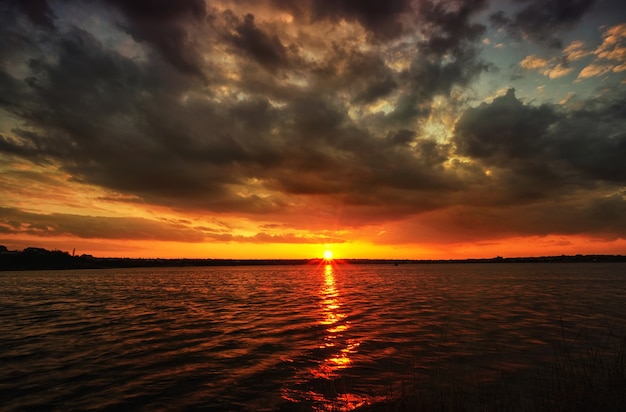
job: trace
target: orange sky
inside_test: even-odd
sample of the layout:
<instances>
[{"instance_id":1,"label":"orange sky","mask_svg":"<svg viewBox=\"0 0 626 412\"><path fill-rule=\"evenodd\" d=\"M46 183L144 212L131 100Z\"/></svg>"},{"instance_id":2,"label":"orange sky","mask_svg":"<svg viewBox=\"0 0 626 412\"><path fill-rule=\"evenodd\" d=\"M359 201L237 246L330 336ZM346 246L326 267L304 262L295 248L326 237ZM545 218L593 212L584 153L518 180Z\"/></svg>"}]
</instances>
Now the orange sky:
<instances>
[{"instance_id":1,"label":"orange sky","mask_svg":"<svg viewBox=\"0 0 626 412\"><path fill-rule=\"evenodd\" d=\"M0 244L14 250L34 246L102 256L242 258L319 258L328 244L337 258L390 258L429 259L626 253L626 37L623 4L614 0L574 3L565 14L536 0L526 2L397 0L377 3L346 1L221 1L183 0L172 3L101 0L80 7L70 2L43 0L29 7L14 1L1 18L0 97Z\"/></svg>"}]
</instances>

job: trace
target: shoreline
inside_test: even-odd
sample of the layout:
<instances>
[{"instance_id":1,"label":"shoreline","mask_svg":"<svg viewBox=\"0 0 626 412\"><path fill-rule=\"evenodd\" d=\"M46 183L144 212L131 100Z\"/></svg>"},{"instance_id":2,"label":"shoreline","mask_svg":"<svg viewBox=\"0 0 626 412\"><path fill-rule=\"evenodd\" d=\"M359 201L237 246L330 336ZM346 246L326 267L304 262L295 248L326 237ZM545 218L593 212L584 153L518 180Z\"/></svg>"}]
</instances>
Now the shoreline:
<instances>
[{"instance_id":1,"label":"shoreline","mask_svg":"<svg viewBox=\"0 0 626 412\"><path fill-rule=\"evenodd\" d=\"M328 262L321 258L301 259L245 259L181 258L138 258L96 257L89 255L72 256L67 252L57 250L51 251L39 248L27 248L22 251L1 251L0 256L0 271L41 270L95 269L157 267L199 267L222 266L226 267L241 266L301 265L320 264L328 263L357 264L401 265L412 264L469 264L484 263L495 264L518 263L591 263L626 262L626 255L571 255L528 257L512 257L506 258L498 256L493 258L447 259L336 259Z\"/></svg>"}]
</instances>

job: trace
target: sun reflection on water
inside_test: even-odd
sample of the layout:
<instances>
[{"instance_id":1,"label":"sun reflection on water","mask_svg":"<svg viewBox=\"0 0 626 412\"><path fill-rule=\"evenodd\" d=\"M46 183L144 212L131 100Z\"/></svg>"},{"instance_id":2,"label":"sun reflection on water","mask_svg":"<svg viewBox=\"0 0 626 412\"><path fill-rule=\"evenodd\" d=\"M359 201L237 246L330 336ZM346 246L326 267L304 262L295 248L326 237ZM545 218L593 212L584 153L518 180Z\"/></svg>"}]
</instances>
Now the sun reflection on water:
<instances>
[{"instance_id":1,"label":"sun reflection on water","mask_svg":"<svg viewBox=\"0 0 626 412\"><path fill-rule=\"evenodd\" d=\"M350 322L343 322L347 315L341 310L339 295L336 287L334 269L332 264L326 264L324 267L324 284L320 292L322 303L323 318L320 322L321 325L327 326L323 347L336 347L338 351L326 359L319 369L313 372L314 376L323 377L329 379L337 376L337 370L347 368L352 362L349 356L355 352L360 343L350 339L344 340L337 342L338 338L341 338L343 333L347 332L350 328Z\"/></svg>"},{"instance_id":2,"label":"sun reflection on water","mask_svg":"<svg viewBox=\"0 0 626 412\"><path fill-rule=\"evenodd\" d=\"M300 383L301 390L283 392L284 398L307 406L310 410L321 411L351 411L370 402L368 397L352 392L345 384L345 374L353 364L353 359L358 350L361 340L350 337L351 323L347 319L346 311L341 307L344 303L336 285L336 264L328 263L323 266L323 282L319 292L321 310L319 324L324 327L324 333L317 351L321 355L320 360L316 367L310 369L307 374Z\"/></svg>"}]
</instances>

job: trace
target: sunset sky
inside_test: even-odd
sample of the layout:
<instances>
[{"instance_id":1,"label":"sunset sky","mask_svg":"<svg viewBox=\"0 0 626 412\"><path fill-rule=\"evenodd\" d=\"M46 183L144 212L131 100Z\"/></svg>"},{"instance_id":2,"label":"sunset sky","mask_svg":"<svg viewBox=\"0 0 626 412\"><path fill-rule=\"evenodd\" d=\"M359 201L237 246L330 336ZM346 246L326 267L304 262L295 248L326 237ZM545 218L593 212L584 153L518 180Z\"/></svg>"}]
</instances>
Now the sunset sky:
<instances>
[{"instance_id":1,"label":"sunset sky","mask_svg":"<svg viewBox=\"0 0 626 412\"><path fill-rule=\"evenodd\" d=\"M511 1L349 0L71 0L10 0L0 3L0 244L14 250L34 246L103 256L247 258L305 258L321 256L328 246L337 258L450 258L576 254L626 254L626 2L622 0L515 0Z\"/></svg>"}]
</instances>

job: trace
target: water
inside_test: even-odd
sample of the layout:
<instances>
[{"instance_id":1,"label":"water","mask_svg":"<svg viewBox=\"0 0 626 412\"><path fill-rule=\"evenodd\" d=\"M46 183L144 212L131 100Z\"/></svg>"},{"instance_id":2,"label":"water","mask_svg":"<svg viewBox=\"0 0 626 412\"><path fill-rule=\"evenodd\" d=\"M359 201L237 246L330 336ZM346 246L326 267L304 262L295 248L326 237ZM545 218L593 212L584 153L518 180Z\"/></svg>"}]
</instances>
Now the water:
<instances>
[{"instance_id":1,"label":"water","mask_svg":"<svg viewBox=\"0 0 626 412\"><path fill-rule=\"evenodd\" d=\"M557 346L603 344L609 336L619 336L626 328L626 264L537 264L362 265L129 269L35 272L0 272L0 410L34 410L349 410L402 394L407 387L443 376L460 376L460 382L523 384L554 358Z\"/></svg>"}]
</instances>

